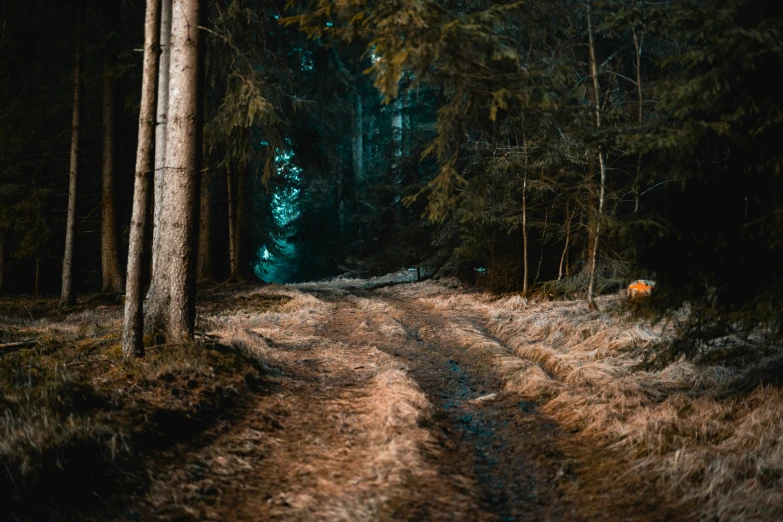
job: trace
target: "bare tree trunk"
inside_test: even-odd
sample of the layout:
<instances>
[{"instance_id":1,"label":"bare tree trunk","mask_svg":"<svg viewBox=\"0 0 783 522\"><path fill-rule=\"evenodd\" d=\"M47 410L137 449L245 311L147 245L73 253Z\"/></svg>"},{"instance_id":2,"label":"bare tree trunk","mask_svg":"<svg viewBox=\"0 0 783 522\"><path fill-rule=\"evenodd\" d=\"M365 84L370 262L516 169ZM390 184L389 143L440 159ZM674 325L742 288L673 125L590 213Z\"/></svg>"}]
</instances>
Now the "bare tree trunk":
<instances>
[{"instance_id":1,"label":"bare tree trunk","mask_svg":"<svg viewBox=\"0 0 783 522\"><path fill-rule=\"evenodd\" d=\"M199 223L197 247L196 281L207 281L212 280L213 276L211 227L212 229L212 195L214 174L209 168L207 143L203 132L206 120L211 114L211 108L205 82L206 58L205 31L201 31L199 40L198 77L198 99L200 99L198 120L199 130L197 134L198 141L197 148L198 152L199 186L200 197L199 212Z\"/></svg>"},{"instance_id":2,"label":"bare tree trunk","mask_svg":"<svg viewBox=\"0 0 783 522\"><path fill-rule=\"evenodd\" d=\"M489 292L491 293L493 292L494 284L493 286L495 275L495 243L493 242L490 247L490 264L488 272L489 280Z\"/></svg>"},{"instance_id":3,"label":"bare tree trunk","mask_svg":"<svg viewBox=\"0 0 783 522\"><path fill-rule=\"evenodd\" d=\"M160 34L159 38L160 54L157 75L157 108L156 112L157 124L155 131L154 186L152 260L152 273L151 284L148 290L149 306L149 312L156 317L162 313L158 308L165 305L167 299L166 295L156 296L157 289L156 284L161 278L157 273L159 255L162 251L160 247L161 216L165 183L166 145L166 135L168 120L170 64L171 52L172 0L160 0ZM165 288L160 290L165 293Z\"/></svg>"},{"instance_id":4,"label":"bare tree trunk","mask_svg":"<svg viewBox=\"0 0 783 522\"><path fill-rule=\"evenodd\" d=\"M398 94L396 98L392 103L392 109L393 111L391 128L394 147L393 154L393 170L396 176L398 176L401 165L402 157L402 144L403 124L402 111L403 107L402 94Z\"/></svg>"},{"instance_id":5,"label":"bare tree trunk","mask_svg":"<svg viewBox=\"0 0 783 522\"><path fill-rule=\"evenodd\" d=\"M82 82L81 83L83 51L83 23L80 19L79 24L74 64L73 85L73 98L72 129L70 159L70 170L68 210L66 225L65 249L62 270L62 288L59 308L71 306L76 302L73 290L73 259L75 236L75 228L77 197L77 189L79 157L81 111L80 113Z\"/></svg>"},{"instance_id":6,"label":"bare tree trunk","mask_svg":"<svg viewBox=\"0 0 783 522\"><path fill-rule=\"evenodd\" d=\"M230 168L227 173L227 189L228 211L229 239L229 256L230 280L234 280L238 277L237 270L237 265L235 257L236 247L236 241L235 236L237 219L236 214L234 180L235 176Z\"/></svg>"},{"instance_id":7,"label":"bare tree trunk","mask_svg":"<svg viewBox=\"0 0 783 522\"><path fill-rule=\"evenodd\" d=\"M167 342L185 342L192 337L194 325L193 318L194 294L192 280L195 275L194 265L195 260L194 243L196 202L198 181L197 163L198 103L199 0L172 0L171 59L170 63L168 120L166 134L166 159L165 174L166 180L161 214L160 259L165 259L166 267L157 271L167 276L168 290L168 307L165 324Z\"/></svg>"},{"instance_id":8,"label":"bare tree trunk","mask_svg":"<svg viewBox=\"0 0 783 522\"><path fill-rule=\"evenodd\" d=\"M563 274L564 263L567 263L568 257L568 253L570 242L571 222L574 214L569 214L569 206L567 202L566 207L566 233L565 244L563 252L561 258L559 268L558 281L562 280ZM566 272L566 276L568 275Z\"/></svg>"},{"instance_id":9,"label":"bare tree trunk","mask_svg":"<svg viewBox=\"0 0 783 522\"><path fill-rule=\"evenodd\" d=\"M247 166L240 166L238 170L237 179L236 227L235 238L235 249L234 257L236 264L236 275L241 281L250 278L250 244L251 240L250 235L250 221L251 191L249 188L249 174Z\"/></svg>"},{"instance_id":10,"label":"bare tree trunk","mask_svg":"<svg viewBox=\"0 0 783 522\"><path fill-rule=\"evenodd\" d=\"M130 233L125 309L123 324L122 349L125 357L144 356L143 335L143 302L141 286L142 262L142 255L150 195L149 190L153 164L152 153L155 131L155 119L157 62L159 37L157 28L160 8L160 0L147 0L145 19L145 39L142 86L133 206Z\"/></svg>"},{"instance_id":11,"label":"bare tree trunk","mask_svg":"<svg viewBox=\"0 0 783 522\"><path fill-rule=\"evenodd\" d=\"M412 91L408 90L403 101L403 111L402 140L403 156L410 157L412 145L411 138L411 127L412 123L411 114Z\"/></svg>"},{"instance_id":12,"label":"bare tree trunk","mask_svg":"<svg viewBox=\"0 0 783 522\"><path fill-rule=\"evenodd\" d=\"M595 287L597 272L597 260L600 238L600 220L603 213L605 201L606 173L606 168L603 148L599 146L598 154L600 171L600 188L598 212L595 227L593 246L593 250L591 258L590 275L587 296L588 306L590 310L596 310L597 306L595 302ZM601 128L601 101L593 32L591 16L592 12L592 0L587 0L587 18L589 42L590 65L593 82L594 94L594 102L595 125L596 129Z\"/></svg>"},{"instance_id":13,"label":"bare tree trunk","mask_svg":"<svg viewBox=\"0 0 783 522\"><path fill-rule=\"evenodd\" d=\"M536 275L533 284L533 288L535 288L539 279L541 267L543 262L544 252L546 241L546 237L548 221L548 213L549 207L548 204L545 208L545 218L543 226L542 235L541 248L541 252L538 265Z\"/></svg>"},{"instance_id":14,"label":"bare tree trunk","mask_svg":"<svg viewBox=\"0 0 783 522\"><path fill-rule=\"evenodd\" d=\"M37 297L39 296L39 292L40 270L40 257L36 257L35 262L35 266L34 289L34 296Z\"/></svg>"},{"instance_id":15,"label":"bare tree trunk","mask_svg":"<svg viewBox=\"0 0 783 522\"><path fill-rule=\"evenodd\" d=\"M4 233L0 232L0 294L2 294L4 289L4 272L5 250L5 237Z\"/></svg>"},{"instance_id":16,"label":"bare tree trunk","mask_svg":"<svg viewBox=\"0 0 783 522\"><path fill-rule=\"evenodd\" d=\"M364 178L363 151L363 106L361 93L357 93L355 97L354 126L353 154L354 168L354 185L357 189Z\"/></svg>"},{"instance_id":17,"label":"bare tree trunk","mask_svg":"<svg viewBox=\"0 0 783 522\"><path fill-rule=\"evenodd\" d=\"M103 67L103 147L102 170L102 228L101 232L102 246L102 293L118 293L123 291L124 285L123 277L121 272L118 248L118 239L115 209L114 175L115 165L114 138L115 134L114 111L114 81L111 75L111 65L109 59L105 57Z\"/></svg>"},{"instance_id":18,"label":"bare tree trunk","mask_svg":"<svg viewBox=\"0 0 783 522\"><path fill-rule=\"evenodd\" d=\"M211 206L212 184L213 175L211 171L203 169L200 194L200 217L198 247L197 279L200 281L207 281L212 279L211 236Z\"/></svg>"},{"instance_id":19,"label":"bare tree trunk","mask_svg":"<svg viewBox=\"0 0 783 522\"><path fill-rule=\"evenodd\" d=\"M638 122L640 126L643 122L643 92L642 88L641 59L644 34L639 39L635 27L632 30L635 51L637 80L638 112ZM638 186L635 186L633 191L634 193L634 213L639 211L640 198ZM640 178L641 174L642 153L638 153L637 162L637 183Z\"/></svg>"},{"instance_id":20,"label":"bare tree trunk","mask_svg":"<svg viewBox=\"0 0 783 522\"><path fill-rule=\"evenodd\" d=\"M523 248L523 286L522 293L525 298L528 294L529 288L528 284L529 278L528 249L527 213L527 180L529 161L527 143L526 137L523 136L523 150L524 156L523 179L522 204L522 226Z\"/></svg>"}]
</instances>

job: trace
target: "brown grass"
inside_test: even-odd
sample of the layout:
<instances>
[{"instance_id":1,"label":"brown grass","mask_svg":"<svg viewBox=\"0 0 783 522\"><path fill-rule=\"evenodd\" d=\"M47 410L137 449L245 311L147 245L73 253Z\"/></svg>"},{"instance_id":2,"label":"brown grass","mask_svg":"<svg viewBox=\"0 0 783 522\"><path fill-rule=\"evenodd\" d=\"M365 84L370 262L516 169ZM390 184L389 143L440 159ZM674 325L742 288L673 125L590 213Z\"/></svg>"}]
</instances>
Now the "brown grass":
<instances>
[{"instance_id":1,"label":"brown grass","mask_svg":"<svg viewBox=\"0 0 783 522\"><path fill-rule=\"evenodd\" d=\"M287 410L292 413L279 437L299 437L294 444L277 442L264 461L266 473L274 473L275 496L263 506L247 506L258 515L283 509L287 520L394 520L397 511L407 512L412 498L421 498L422 492L409 490L411 484L431 484L442 480L427 459L438 451L429 426L432 422L432 405L409 375L406 366L376 346L406 342L407 332L398 320L401 313L379 299L358 297L344 292L340 285L350 284L364 289L364 283L351 280L331 282L325 301L291 286L266 286L254 292L263 299L265 295L283 295L289 297L280 307L248 317L239 317L237 310L224 310L209 318L210 332L232 343L238 343L287 369L297 393L286 394ZM442 494L443 498L455 502L467 502L463 497Z\"/></svg>"},{"instance_id":2,"label":"brown grass","mask_svg":"<svg viewBox=\"0 0 783 522\"><path fill-rule=\"evenodd\" d=\"M0 304L0 343L31 339L36 343L30 348L0 355L0 502L6 515L19 519L49 517L65 510L91 508L112 495L122 481L132 480L133 464L139 453L190 437L230 407L241 402L240 392L258 387L264 370L260 363L233 349L217 346L152 346L143 360L125 361L119 348L121 307L84 302L67 312L55 311L55 301L36 301L29 304L23 299L5 299Z\"/></svg>"},{"instance_id":3,"label":"brown grass","mask_svg":"<svg viewBox=\"0 0 783 522\"><path fill-rule=\"evenodd\" d=\"M433 332L488 360L503 381L505 390L541 403L541 410L574 436L574 447L595 448L603 459L612 459L638 480L659 491L689 513L689 518L705 520L783 520L783 390L776 384L759 384L760 376L780 375L780 356L767 359L748 351L744 366L697 366L681 360L658 371L636 371L644 350L671 333L662 326L651 326L625 312L620 295L599 297L600 312L588 312L584 302L539 300L527 302L515 296L498 299L486 293L459 293L453 288L430 282L387 290L418 300L432 310L441 311L459 326L449 332ZM617 467L593 462L593 476L599 476L604 467L615 478ZM476 317L478 325L463 318Z\"/></svg>"}]
</instances>

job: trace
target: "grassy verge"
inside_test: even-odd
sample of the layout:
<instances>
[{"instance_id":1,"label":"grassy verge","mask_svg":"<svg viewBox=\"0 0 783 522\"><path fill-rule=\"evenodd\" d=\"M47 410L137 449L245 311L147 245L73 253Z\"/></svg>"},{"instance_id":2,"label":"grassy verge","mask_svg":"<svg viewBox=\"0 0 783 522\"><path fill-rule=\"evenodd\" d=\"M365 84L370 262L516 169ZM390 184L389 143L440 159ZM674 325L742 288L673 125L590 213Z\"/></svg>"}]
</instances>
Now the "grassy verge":
<instances>
[{"instance_id":1,"label":"grassy verge","mask_svg":"<svg viewBox=\"0 0 783 522\"><path fill-rule=\"evenodd\" d=\"M249 355L219 344L150 347L144 360L130 361L122 359L120 343L120 307L89 301L65 313L54 312L52 301L0 300L0 344L33 339L35 344L28 348L0 354L0 500L5 516L14 519L53 519L72 518L72 509L96 508L122 484L128 488L129 470L140 464L149 452L190 438L242 403L249 393L264 388L264 365Z\"/></svg>"},{"instance_id":2,"label":"grassy verge","mask_svg":"<svg viewBox=\"0 0 783 522\"><path fill-rule=\"evenodd\" d=\"M699 364L680 359L661 368L643 368L646 352L675 333L664 324L652 326L629 311L623 295L603 296L599 300L600 311L590 312L582 301L523 300L516 296L501 298L483 293L461 294L434 282L394 290L444 314L455 314L453 331L431 333L467 350L476 361L485 360L503 378L504 390L540 404L540 410L571 435L563 450L579 457L581 479L569 494L574 498L601 498L601 513L582 513L587 519L598 519L606 513L632 513L635 520L661 519L657 509L639 512L654 493L671 508L670 518L701 520L783 520L783 377L783 352L780 347L747 342L742 345L716 346L713 353L722 357L703 357ZM631 486L637 492L613 497L617 482ZM465 313L475 314L476 322L459 319ZM734 350L731 358L724 357L728 349Z\"/></svg>"}]
</instances>

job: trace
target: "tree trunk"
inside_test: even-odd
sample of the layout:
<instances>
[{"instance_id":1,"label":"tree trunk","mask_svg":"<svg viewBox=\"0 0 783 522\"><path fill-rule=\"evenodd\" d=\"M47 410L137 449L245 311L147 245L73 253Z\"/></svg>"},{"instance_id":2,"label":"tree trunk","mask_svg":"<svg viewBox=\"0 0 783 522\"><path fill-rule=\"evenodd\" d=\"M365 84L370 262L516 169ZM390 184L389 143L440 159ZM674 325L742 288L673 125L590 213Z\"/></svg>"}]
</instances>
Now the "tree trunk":
<instances>
[{"instance_id":1,"label":"tree trunk","mask_svg":"<svg viewBox=\"0 0 783 522\"><path fill-rule=\"evenodd\" d=\"M237 219L236 214L234 181L235 175L230 167L227 172L227 189L228 211L229 241L229 254L230 280L234 280L238 277L237 270L237 265L235 257L236 247L236 240L235 236Z\"/></svg>"},{"instance_id":2,"label":"tree trunk","mask_svg":"<svg viewBox=\"0 0 783 522\"><path fill-rule=\"evenodd\" d=\"M209 113L209 100L205 83L205 65L206 55L205 32L200 30L199 35L198 77L198 99L200 100L198 116L197 149L198 154L197 161L199 176L199 227L198 232L196 274L195 281L210 281L213 276L211 254L212 250L211 229L212 214L211 209L212 202L213 174L209 169L207 143L205 139L203 130Z\"/></svg>"},{"instance_id":3,"label":"tree trunk","mask_svg":"<svg viewBox=\"0 0 783 522\"><path fill-rule=\"evenodd\" d=\"M74 64L73 83L73 102L69 184L68 213L67 212L65 247L62 270L62 287L59 308L75 305L76 300L73 290L73 260L75 236L75 226L76 215L80 136L80 128L81 114L80 110L82 90L81 72L84 49L82 23L80 19L79 24Z\"/></svg>"},{"instance_id":4,"label":"tree trunk","mask_svg":"<svg viewBox=\"0 0 783 522\"><path fill-rule=\"evenodd\" d=\"M392 125L393 157L393 170L396 178L399 176L402 158L402 148L403 120L402 113L403 105L402 94L398 94L396 98L392 103L392 108L393 112L392 119ZM393 181L397 182L401 180L396 179Z\"/></svg>"},{"instance_id":5,"label":"tree trunk","mask_svg":"<svg viewBox=\"0 0 783 522\"><path fill-rule=\"evenodd\" d=\"M600 187L598 211L594 229L593 251L591 257L590 273L587 297L589 310L596 310L597 306L595 302L595 287L597 272L597 260L600 238L600 220L604 210L606 179L606 169L603 148L599 146L598 153L600 172ZM592 0L587 0L587 17L589 44L590 63L594 92L594 104L595 126L597 130L601 127L601 102L594 39L591 16L592 12Z\"/></svg>"},{"instance_id":6,"label":"tree trunk","mask_svg":"<svg viewBox=\"0 0 783 522\"><path fill-rule=\"evenodd\" d=\"M523 152L524 156L523 179L522 202L522 226L523 248L523 286L522 293L525 298L528 294L529 269L528 260L528 242L527 219L527 178L529 162L526 137L523 137Z\"/></svg>"},{"instance_id":7,"label":"tree trunk","mask_svg":"<svg viewBox=\"0 0 783 522\"><path fill-rule=\"evenodd\" d=\"M638 123L640 127L643 122L643 95L641 73L641 58L644 35L639 38L634 26L632 33L635 49L637 85L638 109ZM639 188L635 185L633 190L634 194L634 213L638 212L640 201ZM642 155L640 151L637 157L637 170L636 177L638 182L641 176L641 171Z\"/></svg>"},{"instance_id":8,"label":"tree trunk","mask_svg":"<svg viewBox=\"0 0 783 522\"><path fill-rule=\"evenodd\" d=\"M235 235L235 250L234 257L236 265L236 276L241 280L249 279L251 274L250 260L251 246L250 227L251 191L249 185L249 174L247 166L240 166L237 176L236 228Z\"/></svg>"},{"instance_id":9,"label":"tree trunk","mask_svg":"<svg viewBox=\"0 0 783 522\"><path fill-rule=\"evenodd\" d=\"M124 283L120 267L118 247L118 238L115 209L114 173L115 165L114 138L115 134L114 111L114 81L111 75L111 62L105 57L103 67L103 147L102 170L102 227L101 231L102 247L102 293L119 293L123 291Z\"/></svg>"},{"instance_id":10,"label":"tree trunk","mask_svg":"<svg viewBox=\"0 0 783 522\"><path fill-rule=\"evenodd\" d=\"M568 252L570 241L571 223L573 216L572 214L569 214L569 207L567 202L566 207L566 233L565 244L563 252L561 258L559 268L558 281L562 280L563 275L564 263L567 263L568 257ZM568 276L567 272L565 276Z\"/></svg>"},{"instance_id":11,"label":"tree trunk","mask_svg":"<svg viewBox=\"0 0 783 522\"><path fill-rule=\"evenodd\" d=\"M4 272L5 250L5 235L2 233L0 233L0 296L3 292L4 288L3 281L4 283Z\"/></svg>"},{"instance_id":12,"label":"tree trunk","mask_svg":"<svg viewBox=\"0 0 783 522\"><path fill-rule=\"evenodd\" d=\"M548 221L548 213L549 207L548 204L545 208L545 218L543 226L542 234L541 247L541 252L538 265L536 275L533 284L533 288L535 288L539 279L541 267L543 262L544 252L546 241L546 237Z\"/></svg>"},{"instance_id":13,"label":"tree trunk","mask_svg":"<svg viewBox=\"0 0 783 522\"><path fill-rule=\"evenodd\" d=\"M586 260L583 270L585 269L589 270L589 268L592 264L592 259L594 240L594 235L595 229L590 222L590 215L586 215L586 226L587 232L586 243L583 256ZM591 157L589 171L593 177L595 172L594 164L595 160Z\"/></svg>"},{"instance_id":14,"label":"tree trunk","mask_svg":"<svg viewBox=\"0 0 783 522\"><path fill-rule=\"evenodd\" d=\"M194 316L195 236L196 191L198 186L197 155L199 126L198 119L199 4L199 0L173 0L172 5L171 55L170 59L168 116L166 134L166 147L165 184L160 218L161 222L159 261L165 260L165 267L159 267L155 285L167 285L168 305L164 322L167 342L186 342L193 336Z\"/></svg>"},{"instance_id":15,"label":"tree trunk","mask_svg":"<svg viewBox=\"0 0 783 522\"><path fill-rule=\"evenodd\" d=\"M361 94L357 93L355 97L354 126L353 152L354 172L354 189L357 193L364 176L363 153L363 106Z\"/></svg>"},{"instance_id":16,"label":"tree trunk","mask_svg":"<svg viewBox=\"0 0 783 522\"><path fill-rule=\"evenodd\" d=\"M198 251L197 278L200 281L207 281L212 279L211 238L211 207L212 181L213 175L211 171L207 170L202 170L202 176L200 194L200 203Z\"/></svg>"},{"instance_id":17,"label":"tree trunk","mask_svg":"<svg viewBox=\"0 0 783 522\"><path fill-rule=\"evenodd\" d=\"M157 108L156 112L157 124L155 131L154 186L152 260L152 275L148 295L149 300L148 315L158 316L163 312L152 307L165 306L167 295L156 296L157 289L156 282L162 279L157 273L159 254L163 251L160 247L161 219L165 182L166 144L166 135L168 120L170 66L171 52L172 0L160 0L160 32L159 41L160 51L157 75ZM165 293L165 288L160 290Z\"/></svg>"},{"instance_id":18,"label":"tree trunk","mask_svg":"<svg viewBox=\"0 0 783 522\"><path fill-rule=\"evenodd\" d=\"M36 257L35 262L34 288L34 296L37 298L39 295L40 268L40 257Z\"/></svg>"},{"instance_id":19,"label":"tree trunk","mask_svg":"<svg viewBox=\"0 0 783 522\"><path fill-rule=\"evenodd\" d=\"M157 28L160 8L160 0L147 0L145 18L145 39L141 101L132 216L130 234L124 319L123 324L122 349L125 357L144 356L143 337L143 301L141 288L142 254L148 215L150 177L153 165L152 154L155 131L156 80L159 36Z\"/></svg>"},{"instance_id":20,"label":"tree trunk","mask_svg":"<svg viewBox=\"0 0 783 522\"><path fill-rule=\"evenodd\" d=\"M411 153L411 138L412 134L411 129L412 121L411 116L412 90L407 90L403 103L403 115L402 136L401 136L403 155L405 157L409 157Z\"/></svg>"}]
</instances>

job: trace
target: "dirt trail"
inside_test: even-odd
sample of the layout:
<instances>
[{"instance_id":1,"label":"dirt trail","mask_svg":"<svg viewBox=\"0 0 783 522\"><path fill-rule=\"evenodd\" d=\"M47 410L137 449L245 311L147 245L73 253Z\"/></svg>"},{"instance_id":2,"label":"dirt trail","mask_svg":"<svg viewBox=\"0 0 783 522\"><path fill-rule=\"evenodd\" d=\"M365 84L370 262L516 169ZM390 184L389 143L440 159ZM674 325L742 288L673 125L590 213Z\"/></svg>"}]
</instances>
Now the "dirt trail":
<instances>
[{"instance_id":1,"label":"dirt trail","mask_svg":"<svg viewBox=\"0 0 783 522\"><path fill-rule=\"evenodd\" d=\"M239 417L168 453L150 463L151 488L135 492L127 507L109 518L133 520L456 520L475 521L577 520L581 519L562 497L562 484L576 481L569 459L556 449L562 434L529 403L505 392L487 362L471 354L445 334L469 327L481 329L479 317L441 313L396 293L353 289L312 289L302 292L276 287L278 293L290 293L294 298L281 313L240 314L212 322L218 336L259 355L269 363L271 392L260 397Z\"/></svg>"},{"instance_id":2,"label":"dirt trail","mask_svg":"<svg viewBox=\"0 0 783 522\"><path fill-rule=\"evenodd\" d=\"M483 510L497 516L499 520L533 520L570 519L575 517L562 503L557 487L557 480L573 478L567 460L555 447L561 435L553 424L538 413L536 405L502 392L502 382L493 375L485 361L476 358L458 346L441 337L440 333L455 327L446 315L434 312L415 301L387 296L386 301L403 311L402 323L416 343L392 349L391 353L408 359L411 370L411 374L438 408L440 425L454 447L443 459L461 461L462 472L474 480L480 492L480 504ZM480 318L461 316L472 324L479 324Z\"/></svg>"}]
</instances>

